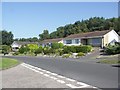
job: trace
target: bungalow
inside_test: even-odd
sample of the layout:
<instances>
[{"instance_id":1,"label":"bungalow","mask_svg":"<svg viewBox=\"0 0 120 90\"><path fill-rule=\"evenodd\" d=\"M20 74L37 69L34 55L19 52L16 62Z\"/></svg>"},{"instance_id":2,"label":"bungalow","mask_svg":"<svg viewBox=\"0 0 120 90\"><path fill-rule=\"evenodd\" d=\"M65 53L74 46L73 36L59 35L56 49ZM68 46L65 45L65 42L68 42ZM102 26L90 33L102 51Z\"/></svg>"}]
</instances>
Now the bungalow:
<instances>
[{"instance_id":1,"label":"bungalow","mask_svg":"<svg viewBox=\"0 0 120 90\"><path fill-rule=\"evenodd\" d=\"M115 42L119 42L119 38L120 38L118 34L113 30L105 30L103 31L96 31L83 33L70 35L63 39L64 46L65 45L69 45L67 46L76 45L81 45L81 44L85 45L89 45L103 47L109 44L114 44Z\"/></svg>"},{"instance_id":2,"label":"bungalow","mask_svg":"<svg viewBox=\"0 0 120 90\"><path fill-rule=\"evenodd\" d=\"M63 43L63 38L58 38L54 39L47 39L40 42L40 46L41 44L44 48L46 46L50 46L53 45L51 44L55 42L62 43Z\"/></svg>"},{"instance_id":3,"label":"bungalow","mask_svg":"<svg viewBox=\"0 0 120 90\"><path fill-rule=\"evenodd\" d=\"M27 42L19 41L15 41L11 44L12 50L13 51L18 51L21 46L24 46L28 44L38 44L38 42Z\"/></svg>"}]
</instances>

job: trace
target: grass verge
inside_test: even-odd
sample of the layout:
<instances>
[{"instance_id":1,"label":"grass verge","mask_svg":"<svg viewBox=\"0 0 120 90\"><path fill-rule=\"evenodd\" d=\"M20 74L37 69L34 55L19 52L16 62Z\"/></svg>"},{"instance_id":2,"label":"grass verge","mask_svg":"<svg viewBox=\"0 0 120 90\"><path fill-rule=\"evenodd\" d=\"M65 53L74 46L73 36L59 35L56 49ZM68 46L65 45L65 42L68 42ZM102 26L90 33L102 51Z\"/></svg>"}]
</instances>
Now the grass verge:
<instances>
[{"instance_id":1,"label":"grass verge","mask_svg":"<svg viewBox=\"0 0 120 90\"><path fill-rule=\"evenodd\" d=\"M20 64L20 62L14 59L6 58L1 58L0 61L0 70L2 70L10 68L15 66L19 64Z\"/></svg>"},{"instance_id":2,"label":"grass verge","mask_svg":"<svg viewBox=\"0 0 120 90\"><path fill-rule=\"evenodd\" d=\"M120 64L120 61L118 60L101 60L96 63L110 64Z\"/></svg>"}]
</instances>

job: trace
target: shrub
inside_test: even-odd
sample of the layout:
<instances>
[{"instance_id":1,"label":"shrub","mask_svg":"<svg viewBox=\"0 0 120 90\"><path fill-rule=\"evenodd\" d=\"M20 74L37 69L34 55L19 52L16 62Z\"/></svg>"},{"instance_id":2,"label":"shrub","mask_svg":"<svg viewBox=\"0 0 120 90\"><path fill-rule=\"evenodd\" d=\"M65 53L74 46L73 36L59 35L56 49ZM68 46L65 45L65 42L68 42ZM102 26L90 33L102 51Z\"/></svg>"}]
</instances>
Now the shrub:
<instances>
[{"instance_id":1,"label":"shrub","mask_svg":"<svg viewBox=\"0 0 120 90\"><path fill-rule=\"evenodd\" d=\"M110 55L113 54L119 54L120 52L120 45L110 45L105 48L105 53Z\"/></svg>"},{"instance_id":2,"label":"shrub","mask_svg":"<svg viewBox=\"0 0 120 90\"><path fill-rule=\"evenodd\" d=\"M61 57L66 58L67 58L71 56L71 54L65 54Z\"/></svg>"},{"instance_id":3,"label":"shrub","mask_svg":"<svg viewBox=\"0 0 120 90\"><path fill-rule=\"evenodd\" d=\"M82 45L74 47L76 48L76 53L83 52L83 53L87 53L91 51L92 50L92 46L88 45L86 45L80 46Z\"/></svg>"},{"instance_id":4,"label":"shrub","mask_svg":"<svg viewBox=\"0 0 120 90\"><path fill-rule=\"evenodd\" d=\"M59 43L59 48L63 48L64 44L63 46L63 43Z\"/></svg>"},{"instance_id":5,"label":"shrub","mask_svg":"<svg viewBox=\"0 0 120 90\"><path fill-rule=\"evenodd\" d=\"M78 57L85 56L85 53L81 52L80 52L75 56Z\"/></svg>"},{"instance_id":6,"label":"shrub","mask_svg":"<svg viewBox=\"0 0 120 90\"><path fill-rule=\"evenodd\" d=\"M25 53L29 52L29 48L27 46L23 46L19 49L19 53L23 54L27 54Z\"/></svg>"},{"instance_id":7,"label":"shrub","mask_svg":"<svg viewBox=\"0 0 120 90\"><path fill-rule=\"evenodd\" d=\"M28 44L27 46L29 49L30 53L34 53L36 49L37 50L39 48L37 44Z\"/></svg>"},{"instance_id":8,"label":"shrub","mask_svg":"<svg viewBox=\"0 0 120 90\"><path fill-rule=\"evenodd\" d=\"M63 44L61 43L54 42L53 44L52 42L51 48L56 49L63 48Z\"/></svg>"},{"instance_id":9,"label":"shrub","mask_svg":"<svg viewBox=\"0 0 120 90\"><path fill-rule=\"evenodd\" d=\"M79 46L64 46L63 51L64 54L71 53L69 52L76 53L82 52L85 53L90 52L92 50L92 46L88 45L81 45Z\"/></svg>"},{"instance_id":10,"label":"shrub","mask_svg":"<svg viewBox=\"0 0 120 90\"><path fill-rule=\"evenodd\" d=\"M6 45L2 45L2 52L5 56L7 54L11 51L11 47Z\"/></svg>"},{"instance_id":11,"label":"shrub","mask_svg":"<svg viewBox=\"0 0 120 90\"><path fill-rule=\"evenodd\" d=\"M45 47L43 48L43 52L45 55L49 55L50 53L50 48L49 47Z\"/></svg>"},{"instance_id":12,"label":"shrub","mask_svg":"<svg viewBox=\"0 0 120 90\"><path fill-rule=\"evenodd\" d=\"M58 52L60 56L63 55L63 49L58 49Z\"/></svg>"},{"instance_id":13,"label":"shrub","mask_svg":"<svg viewBox=\"0 0 120 90\"><path fill-rule=\"evenodd\" d=\"M19 55L19 52L14 52L13 55Z\"/></svg>"},{"instance_id":14,"label":"shrub","mask_svg":"<svg viewBox=\"0 0 120 90\"><path fill-rule=\"evenodd\" d=\"M76 52L76 48L75 47L77 46L64 46L63 49L63 53L66 54L71 52L74 53Z\"/></svg>"},{"instance_id":15,"label":"shrub","mask_svg":"<svg viewBox=\"0 0 120 90\"><path fill-rule=\"evenodd\" d=\"M38 54L42 53L43 49L41 46L39 48L34 51L36 52L34 52L37 57L37 53Z\"/></svg>"}]
</instances>

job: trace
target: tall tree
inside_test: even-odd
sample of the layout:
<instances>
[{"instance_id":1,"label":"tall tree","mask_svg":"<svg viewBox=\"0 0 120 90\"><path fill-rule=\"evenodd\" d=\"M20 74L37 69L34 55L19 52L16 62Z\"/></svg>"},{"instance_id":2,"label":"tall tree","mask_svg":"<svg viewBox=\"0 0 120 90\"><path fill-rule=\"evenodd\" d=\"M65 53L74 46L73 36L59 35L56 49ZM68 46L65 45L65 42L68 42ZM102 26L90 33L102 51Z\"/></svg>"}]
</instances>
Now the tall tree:
<instances>
[{"instance_id":1,"label":"tall tree","mask_svg":"<svg viewBox=\"0 0 120 90\"><path fill-rule=\"evenodd\" d=\"M9 32L5 30L1 31L0 30L0 34L2 35L2 45L11 45L13 41L13 36L12 32Z\"/></svg>"},{"instance_id":2,"label":"tall tree","mask_svg":"<svg viewBox=\"0 0 120 90\"><path fill-rule=\"evenodd\" d=\"M42 34L39 34L40 40L49 39L50 38L49 31L48 30L44 30Z\"/></svg>"}]
</instances>

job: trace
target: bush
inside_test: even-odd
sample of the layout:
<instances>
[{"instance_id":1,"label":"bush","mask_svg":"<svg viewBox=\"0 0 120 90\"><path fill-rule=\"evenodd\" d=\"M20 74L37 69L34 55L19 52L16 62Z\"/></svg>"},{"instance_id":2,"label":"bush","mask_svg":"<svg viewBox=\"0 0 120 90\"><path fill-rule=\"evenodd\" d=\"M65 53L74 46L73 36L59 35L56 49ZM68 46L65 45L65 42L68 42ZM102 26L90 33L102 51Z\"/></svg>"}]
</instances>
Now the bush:
<instances>
[{"instance_id":1,"label":"bush","mask_svg":"<svg viewBox=\"0 0 120 90\"><path fill-rule=\"evenodd\" d=\"M61 43L54 42L53 44L52 42L51 48L56 49L63 48L63 44Z\"/></svg>"},{"instance_id":2,"label":"bush","mask_svg":"<svg viewBox=\"0 0 120 90\"><path fill-rule=\"evenodd\" d=\"M75 56L78 57L85 56L85 53L81 52L80 52Z\"/></svg>"},{"instance_id":3,"label":"bush","mask_svg":"<svg viewBox=\"0 0 120 90\"><path fill-rule=\"evenodd\" d=\"M4 55L9 54L10 50L11 52L11 47L6 45L2 45L2 52Z\"/></svg>"},{"instance_id":4,"label":"bush","mask_svg":"<svg viewBox=\"0 0 120 90\"><path fill-rule=\"evenodd\" d=\"M58 53L60 56L63 55L63 49L58 49Z\"/></svg>"},{"instance_id":5,"label":"bush","mask_svg":"<svg viewBox=\"0 0 120 90\"><path fill-rule=\"evenodd\" d=\"M76 52L76 48L75 47L77 46L64 46L63 49L63 53L66 54L71 52L74 53Z\"/></svg>"},{"instance_id":6,"label":"bush","mask_svg":"<svg viewBox=\"0 0 120 90\"><path fill-rule=\"evenodd\" d=\"M27 46L29 49L30 53L34 53L36 49L37 50L39 48L37 44L28 44Z\"/></svg>"},{"instance_id":7,"label":"bush","mask_svg":"<svg viewBox=\"0 0 120 90\"><path fill-rule=\"evenodd\" d=\"M120 45L109 45L109 46L105 48L105 53L110 55L113 54L119 54L120 52Z\"/></svg>"},{"instance_id":8,"label":"bush","mask_svg":"<svg viewBox=\"0 0 120 90\"><path fill-rule=\"evenodd\" d=\"M50 55L50 48L48 47L44 47L43 49L43 53L46 55Z\"/></svg>"},{"instance_id":9,"label":"bush","mask_svg":"<svg viewBox=\"0 0 120 90\"><path fill-rule=\"evenodd\" d=\"M37 57L37 53L38 54L42 53L43 49L41 46L39 48L34 51L36 52L34 52Z\"/></svg>"},{"instance_id":10,"label":"bush","mask_svg":"<svg viewBox=\"0 0 120 90\"><path fill-rule=\"evenodd\" d=\"M19 55L19 52L14 52L13 55Z\"/></svg>"},{"instance_id":11,"label":"bush","mask_svg":"<svg viewBox=\"0 0 120 90\"><path fill-rule=\"evenodd\" d=\"M29 52L29 48L27 46L23 46L19 49L19 53L23 54L27 54L25 53Z\"/></svg>"},{"instance_id":12,"label":"bush","mask_svg":"<svg viewBox=\"0 0 120 90\"><path fill-rule=\"evenodd\" d=\"M80 46L82 45L74 47L76 48L76 53L83 52L83 53L87 53L91 51L92 51L92 46L88 45L86 45Z\"/></svg>"},{"instance_id":13,"label":"bush","mask_svg":"<svg viewBox=\"0 0 120 90\"><path fill-rule=\"evenodd\" d=\"M75 53L84 52L82 53L87 53L91 51L92 51L92 46L88 45L82 45L84 46L81 45L79 46L64 46L63 51L64 54L70 53L70 52Z\"/></svg>"},{"instance_id":14,"label":"bush","mask_svg":"<svg viewBox=\"0 0 120 90\"><path fill-rule=\"evenodd\" d=\"M71 54L65 54L61 57L66 58L67 58L71 56Z\"/></svg>"}]
</instances>

